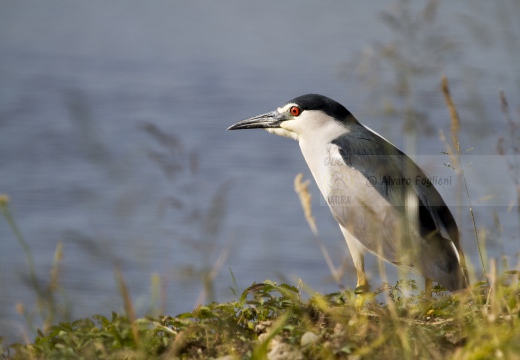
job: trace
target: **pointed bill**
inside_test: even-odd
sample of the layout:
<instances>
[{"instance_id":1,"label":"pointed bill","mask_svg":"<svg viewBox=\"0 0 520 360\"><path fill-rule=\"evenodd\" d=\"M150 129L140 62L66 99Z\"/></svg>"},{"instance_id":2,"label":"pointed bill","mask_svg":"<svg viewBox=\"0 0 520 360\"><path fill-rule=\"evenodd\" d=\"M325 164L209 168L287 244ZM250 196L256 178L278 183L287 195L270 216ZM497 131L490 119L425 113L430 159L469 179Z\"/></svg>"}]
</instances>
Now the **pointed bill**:
<instances>
[{"instance_id":1,"label":"pointed bill","mask_svg":"<svg viewBox=\"0 0 520 360\"><path fill-rule=\"evenodd\" d=\"M285 120L281 114L276 111L271 112L267 113L250 118L241 121L229 127L227 130L249 129L258 128L280 128L280 123Z\"/></svg>"}]
</instances>

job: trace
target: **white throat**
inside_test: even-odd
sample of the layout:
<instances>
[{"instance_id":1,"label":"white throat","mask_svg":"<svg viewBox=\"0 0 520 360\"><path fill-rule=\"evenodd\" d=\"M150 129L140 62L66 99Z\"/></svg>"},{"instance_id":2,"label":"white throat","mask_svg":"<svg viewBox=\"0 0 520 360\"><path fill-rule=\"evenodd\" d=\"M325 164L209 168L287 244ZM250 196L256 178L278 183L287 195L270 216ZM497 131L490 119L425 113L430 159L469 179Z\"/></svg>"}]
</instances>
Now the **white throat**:
<instances>
[{"instance_id":1,"label":"white throat","mask_svg":"<svg viewBox=\"0 0 520 360\"><path fill-rule=\"evenodd\" d=\"M267 129L264 129L270 133L281 136L286 137L299 141L299 137L297 133L289 131L283 128L265 128Z\"/></svg>"}]
</instances>

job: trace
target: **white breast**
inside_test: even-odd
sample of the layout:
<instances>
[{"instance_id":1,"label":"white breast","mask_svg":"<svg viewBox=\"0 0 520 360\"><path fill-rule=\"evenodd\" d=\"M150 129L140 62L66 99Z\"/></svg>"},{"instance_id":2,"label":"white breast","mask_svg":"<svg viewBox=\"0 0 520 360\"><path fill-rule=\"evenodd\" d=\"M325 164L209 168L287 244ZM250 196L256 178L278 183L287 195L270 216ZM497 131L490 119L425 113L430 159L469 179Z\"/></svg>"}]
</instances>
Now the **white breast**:
<instances>
[{"instance_id":1,"label":"white breast","mask_svg":"<svg viewBox=\"0 0 520 360\"><path fill-rule=\"evenodd\" d=\"M311 146L300 140L302 152L317 184L336 221L370 251L377 253L391 261L397 261L396 249L392 246L381 249L381 244L393 243L388 239L394 239L399 236L400 228L400 215L392 205L372 186L366 176L356 169L348 166L340 154L338 146L330 143L321 147Z\"/></svg>"}]
</instances>

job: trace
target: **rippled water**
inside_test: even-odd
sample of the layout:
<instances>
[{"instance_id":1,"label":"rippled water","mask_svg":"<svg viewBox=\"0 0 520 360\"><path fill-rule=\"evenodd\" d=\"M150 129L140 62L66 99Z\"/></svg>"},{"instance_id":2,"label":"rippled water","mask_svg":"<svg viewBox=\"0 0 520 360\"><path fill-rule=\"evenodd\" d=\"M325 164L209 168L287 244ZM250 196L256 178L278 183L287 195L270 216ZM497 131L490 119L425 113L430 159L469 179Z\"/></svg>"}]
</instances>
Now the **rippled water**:
<instances>
[{"instance_id":1,"label":"rippled water","mask_svg":"<svg viewBox=\"0 0 520 360\"><path fill-rule=\"evenodd\" d=\"M345 104L360 120L404 148L401 122L377 115L366 106L369 94L354 77L344 77L343 65L370 44L387 42L394 36L380 20L379 11L389 9L385 2L366 4L357 1L318 3L297 1L278 3L227 1L215 3L190 2L155 2L153 6L138 2L101 2L75 3L52 1L41 4L3 2L0 7L0 192L10 195L12 211L34 255L39 279L47 281L57 243L63 242L60 282L76 316L86 316L122 308L113 271L120 266L141 315L148 309L152 273L161 274L166 295L164 312L172 314L192 309L202 287L197 274L212 267L223 248L230 251L215 280L216 299L231 300L231 268L240 289L264 278L294 282L301 279L317 291L332 291L336 288L304 218L292 182L299 171L311 177L296 142L259 131L225 132L226 127L238 120L274 109L290 98L309 92L323 93ZM458 40L461 55L448 60L445 66L455 98L460 97L464 148L475 148L463 161L474 164L466 170L479 226L489 229L490 253L515 255L519 246L516 208L507 211L515 193L504 159L495 155L498 138L508 133L499 105L497 90L504 87L513 105L519 94L508 52L495 46L493 55L477 44L467 32L449 27L463 14L480 14L481 9L466 9L462 3L443 6L439 18L451 38ZM34 301L23 251L4 221L0 220L0 287L0 332L13 337L24 318L15 313L15 304L21 301L30 309ZM419 136L417 161L433 175L451 176L443 161L437 129L449 130L449 119L436 84L420 84L431 91L424 101L435 131L432 136ZM312 185L318 229L336 264L351 260L337 226ZM476 265L478 261L467 207L462 207L461 227L467 252ZM457 213L456 186L439 189ZM344 281L348 287L356 283L351 270ZM482 108L467 100L479 94ZM493 218L493 211L498 213L503 233ZM472 116L483 108L480 118Z\"/></svg>"}]
</instances>

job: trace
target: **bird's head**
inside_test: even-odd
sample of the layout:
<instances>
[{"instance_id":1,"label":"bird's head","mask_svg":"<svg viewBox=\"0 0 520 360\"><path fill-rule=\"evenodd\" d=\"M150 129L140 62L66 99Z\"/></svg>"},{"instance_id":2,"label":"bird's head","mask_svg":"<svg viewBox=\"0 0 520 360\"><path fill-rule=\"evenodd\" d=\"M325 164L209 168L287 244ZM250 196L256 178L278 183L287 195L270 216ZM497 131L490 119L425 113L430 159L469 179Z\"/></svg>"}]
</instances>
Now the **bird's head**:
<instances>
[{"instance_id":1,"label":"bird's head","mask_svg":"<svg viewBox=\"0 0 520 360\"><path fill-rule=\"evenodd\" d=\"M268 132L298 140L303 136L312 134L332 126L346 128L351 121L356 121L348 110L343 106L337 102L325 96L316 94L308 94L294 98L275 110L267 113L243 120L229 127L228 130L260 128L267 130Z\"/></svg>"}]
</instances>

